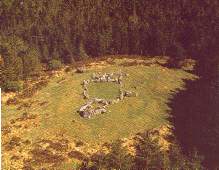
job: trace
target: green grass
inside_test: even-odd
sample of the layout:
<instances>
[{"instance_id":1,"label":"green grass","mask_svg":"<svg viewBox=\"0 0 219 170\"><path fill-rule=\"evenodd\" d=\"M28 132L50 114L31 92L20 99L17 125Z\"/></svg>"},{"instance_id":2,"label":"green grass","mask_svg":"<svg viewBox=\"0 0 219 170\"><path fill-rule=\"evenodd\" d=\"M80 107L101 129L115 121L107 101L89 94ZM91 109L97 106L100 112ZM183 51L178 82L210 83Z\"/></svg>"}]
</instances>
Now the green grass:
<instances>
[{"instance_id":1,"label":"green grass","mask_svg":"<svg viewBox=\"0 0 219 170\"><path fill-rule=\"evenodd\" d=\"M88 89L89 94L91 98L97 97L95 98L110 99L117 99L115 98L119 97L119 85L117 83L113 82L110 82L106 83L108 82L94 83L93 82L89 84Z\"/></svg>"},{"instance_id":2,"label":"green grass","mask_svg":"<svg viewBox=\"0 0 219 170\"><path fill-rule=\"evenodd\" d=\"M167 120L170 109L167 104L173 93L175 93L177 89L182 89L184 85L184 79L194 79L195 76L182 70L176 69L168 69L159 65L145 66L135 66L125 67L114 64L116 65L100 68L92 69L87 72L82 74L72 73L64 73L64 76L67 81L60 84L56 82L63 77L51 78L49 85L37 93L31 100L41 102L46 101L50 102L44 106L39 106L37 103L27 110L28 112L38 114L40 117L40 126L37 127L30 131L25 132L22 137L25 138L31 138L32 141L51 135L55 135L62 130L69 138L74 139L81 140L90 144L98 144L129 136L145 130L158 127L169 123ZM95 116L90 119L85 119L79 116L77 110L86 102L81 95L83 91L81 83L84 79L89 79L93 72L115 72L121 70L130 75L124 79L124 88L128 90L137 92L138 96L127 98L117 104L111 105L108 112L105 114ZM116 98L118 95L119 86L114 83L93 83L89 85L89 95L102 98ZM22 114L25 110L16 110L16 106L8 106L3 103L3 108L2 113L3 124L5 124L11 119L17 117ZM124 59L117 59L115 63L120 63L124 62Z\"/></svg>"}]
</instances>

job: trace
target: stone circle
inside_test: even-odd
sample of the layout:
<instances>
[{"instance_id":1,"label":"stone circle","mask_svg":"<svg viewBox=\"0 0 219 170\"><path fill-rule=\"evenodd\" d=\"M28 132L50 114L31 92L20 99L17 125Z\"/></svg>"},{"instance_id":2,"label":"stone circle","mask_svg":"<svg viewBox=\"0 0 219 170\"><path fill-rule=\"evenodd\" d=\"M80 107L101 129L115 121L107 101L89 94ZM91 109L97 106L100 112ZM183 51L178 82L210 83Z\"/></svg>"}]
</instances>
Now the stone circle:
<instances>
[{"instance_id":1,"label":"stone circle","mask_svg":"<svg viewBox=\"0 0 219 170\"><path fill-rule=\"evenodd\" d=\"M87 100L86 104L82 105L78 111L81 117L82 116L84 118L90 118L95 115L106 113L109 105L115 104L123 100L124 100L125 97L135 97L137 96L136 92L128 91L122 89L123 83L123 78L128 76L128 74L124 73L121 72L121 71L118 73L107 73L101 74L100 72L92 74L91 79L85 80L83 80L82 85L81 83L83 90L83 98ZM98 98L90 98L88 91L88 85L92 82L96 83L107 82L114 82L119 84L120 86L120 91L119 96L115 99L110 100ZM98 107L95 108L94 105L98 103Z\"/></svg>"}]
</instances>

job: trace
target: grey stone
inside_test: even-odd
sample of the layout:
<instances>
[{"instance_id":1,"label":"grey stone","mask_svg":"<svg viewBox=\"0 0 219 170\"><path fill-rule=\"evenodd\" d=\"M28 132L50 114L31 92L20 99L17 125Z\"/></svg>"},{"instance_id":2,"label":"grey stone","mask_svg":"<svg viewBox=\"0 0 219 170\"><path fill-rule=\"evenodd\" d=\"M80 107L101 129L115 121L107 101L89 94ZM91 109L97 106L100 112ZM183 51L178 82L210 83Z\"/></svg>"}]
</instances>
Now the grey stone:
<instances>
[{"instance_id":1,"label":"grey stone","mask_svg":"<svg viewBox=\"0 0 219 170\"><path fill-rule=\"evenodd\" d=\"M102 114L107 112L107 110L103 108L99 108L101 109L97 109L95 110L95 114Z\"/></svg>"},{"instance_id":2,"label":"grey stone","mask_svg":"<svg viewBox=\"0 0 219 170\"><path fill-rule=\"evenodd\" d=\"M83 80L82 86L83 84L84 86L89 84L90 81L88 80Z\"/></svg>"},{"instance_id":3,"label":"grey stone","mask_svg":"<svg viewBox=\"0 0 219 170\"><path fill-rule=\"evenodd\" d=\"M106 77L100 77L100 81L102 82L106 82L107 81Z\"/></svg>"},{"instance_id":4,"label":"grey stone","mask_svg":"<svg viewBox=\"0 0 219 170\"><path fill-rule=\"evenodd\" d=\"M136 97L138 95L134 92L130 91L125 91L124 94L125 97Z\"/></svg>"},{"instance_id":5,"label":"grey stone","mask_svg":"<svg viewBox=\"0 0 219 170\"><path fill-rule=\"evenodd\" d=\"M84 111L80 113L81 116L85 118L91 118L92 115L91 114L89 111Z\"/></svg>"},{"instance_id":6,"label":"grey stone","mask_svg":"<svg viewBox=\"0 0 219 170\"><path fill-rule=\"evenodd\" d=\"M124 77L120 76L119 75L118 82L120 84L122 84L122 78Z\"/></svg>"},{"instance_id":7,"label":"grey stone","mask_svg":"<svg viewBox=\"0 0 219 170\"><path fill-rule=\"evenodd\" d=\"M83 95L85 99L89 99L89 95L86 89L85 91L84 89L83 94Z\"/></svg>"},{"instance_id":8,"label":"grey stone","mask_svg":"<svg viewBox=\"0 0 219 170\"><path fill-rule=\"evenodd\" d=\"M105 109L106 109L108 105L104 105L104 106L101 107Z\"/></svg>"},{"instance_id":9,"label":"grey stone","mask_svg":"<svg viewBox=\"0 0 219 170\"><path fill-rule=\"evenodd\" d=\"M95 98L94 97L94 101L98 103L101 102L102 102L103 99Z\"/></svg>"},{"instance_id":10,"label":"grey stone","mask_svg":"<svg viewBox=\"0 0 219 170\"><path fill-rule=\"evenodd\" d=\"M88 101L87 103L88 105L92 105L94 102L93 98L92 100Z\"/></svg>"},{"instance_id":11,"label":"grey stone","mask_svg":"<svg viewBox=\"0 0 219 170\"><path fill-rule=\"evenodd\" d=\"M88 103L84 105L79 109L79 112L83 112L87 109L91 108L92 107L91 104Z\"/></svg>"},{"instance_id":12,"label":"grey stone","mask_svg":"<svg viewBox=\"0 0 219 170\"><path fill-rule=\"evenodd\" d=\"M84 86L84 90L87 91L88 91L88 90L87 86Z\"/></svg>"},{"instance_id":13,"label":"grey stone","mask_svg":"<svg viewBox=\"0 0 219 170\"><path fill-rule=\"evenodd\" d=\"M120 91L120 95L119 99L122 100L124 99L124 95L123 91Z\"/></svg>"},{"instance_id":14,"label":"grey stone","mask_svg":"<svg viewBox=\"0 0 219 170\"><path fill-rule=\"evenodd\" d=\"M100 104L109 105L109 102L108 101L104 99L94 98L94 101Z\"/></svg>"}]
</instances>

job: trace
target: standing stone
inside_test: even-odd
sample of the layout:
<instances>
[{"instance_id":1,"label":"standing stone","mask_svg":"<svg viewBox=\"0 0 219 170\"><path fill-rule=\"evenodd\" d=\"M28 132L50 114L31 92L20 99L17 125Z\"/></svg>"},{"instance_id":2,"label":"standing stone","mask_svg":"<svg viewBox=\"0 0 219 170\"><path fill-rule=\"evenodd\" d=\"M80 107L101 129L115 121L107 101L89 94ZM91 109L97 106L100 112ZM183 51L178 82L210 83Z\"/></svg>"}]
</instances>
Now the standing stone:
<instances>
[{"instance_id":1,"label":"standing stone","mask_svg":"<svg viewBox=\"0 0 219 170\"><path fill-rule=\"evenodd\" d=\"M91 105L88 103L84 105L79 109L79 112L82 112L89 108L91 108Z\"/></svg>"},{"instance_id":2,"label":"standing stone","mask_svg":"<svg viewBox=\"0 0 219 170\"><path fill-rule=\"evenodd\" d=\"M82 86L83 85L88 85L88 84L87 80L83 80Z\"/></svg>"},{"instance_id":3,"label":"standing stone","mask_svg":"<svg viewBox=\"0 0 219 170\"><path fill-rule=\"evenodd\" d=\"M88 91L88 89L86 85L84 85L84 90L87 91Z\"/></svg>"},{"instance_id":4,"label":"standing stone","mask_svg":"<svg viewBox=\"0 0 219 170\"><path fill-rule=\"evenodd\" d=\"M95 112L95 114L100 114L108 112L105 110L107 109L102 108L98 109L96 109Z\"/></svg>"},{"instance_id":5,"label":"standing stone","mask_svg":"<svg viewBox=\"0 0 219 170\"><path fill-rule=\"evenodd\" d=\"M121 84L122 84L122 82L123 76L121 74L118 78L118 83Z\"/></svg>"},{"instance_id":6,"label":"standing stone","mask_svg":"<svg viewBox=\"0 0 219 170\"><path fill-rule=\"evenodd\" d=\"M86 89L85 91L84 89L83 93L84 99L89 99L89 96Z\"/></svg>"},{"instance_id":7,"label":"standing stone","mask_svg":"<svg viewBox=\"0 0 219 170\"><path fill-rule=\"evenodd\" d=\"M104 99L94 98L94 101L98 103L102 101Z\"/></svg>"},{"instance_id":8,"label":"standing stone","mask_svg":"<svg viewBox=\"0 0 219 170\"><path fill-rule=\"evenodd\" d=\"M124 99L124 94L122 90L120 91L120 95L119 99L122 100Z\"/></svg>"},{"instance_id":9,"label":"standing stone","mask_svg":"<svg viewBox=\"0 0 219 170\"><path fill-rule=\"evenodd\" d=\"M125 91L124 94L126 97L136 97L138 95L134 92L130 91Z\"/></svg>"},{"instance_id":10,"label":"standing stone","mask_svg":"<svg viewBox=\"0 0 219 170\"><path fill-rule=\"evenodd\" d=\"M103 99L100 101L101 104L108 105L108 101Z\"/></svg>"}]
</instances>

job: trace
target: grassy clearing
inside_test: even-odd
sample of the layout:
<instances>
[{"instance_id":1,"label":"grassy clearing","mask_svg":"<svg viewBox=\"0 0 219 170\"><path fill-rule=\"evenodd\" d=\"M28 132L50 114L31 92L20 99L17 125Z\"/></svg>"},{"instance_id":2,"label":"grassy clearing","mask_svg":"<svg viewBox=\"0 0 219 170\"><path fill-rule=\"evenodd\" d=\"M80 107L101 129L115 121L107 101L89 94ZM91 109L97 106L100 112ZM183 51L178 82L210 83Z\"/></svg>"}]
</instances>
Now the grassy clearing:
<instances>
[{"instance_id":1,"label":"grassy clearing","mask_svg":"<svg viewBox=\"0 0 219 170\"><path fill-rule=\"evenodd\" d=\"M127 137L130 135L146 129L150 129L168 123L166 119L168 116L168 109L167 103L172 94L178 89L182 89L184 84L183 79L191 79L195 77L193 75L181 70L168 69L159 65L143 66L133 66L127 67L119 66L126 59L117 59L115 65L100 68L96 67L92 68L87 72L82 74L72 73L64 73L62 77L56 77L50 80L50 82L48 86L37 93L31 100L36 101L46 101L49 103L43 107L36 104L25 111L38 114L41 116L41 124L39 127L28 133L24 136L35 136L35 138L49 134L53 134L62 131L73 138L76 138L89 143L100 143L116 139L120 137ZM125 100L109 107L110 113L102 115L96 116L88 120L80 117L77 112L81 105L85 103L85 100L81 97L82 89L81 82L85 79L89 79L93 72L115 72L121 70L129 75L124 82L124 88L138 93L137 97L126 98ZM89 92L90 96L108 98L112 99L117 97L119 93L119 88L117 84L113 83L91 83L89 86ZM15 117L24 112L24 110L17 111L15 106L7 106L3 104L3 124L7 122L11 118ZM56 83L64 77L67 80L62 83Z\"/></svg>"},{"instance_id":2,"label":"grassy clearing","mask_svg":"<svg viewBox=\"0 0 219 170\"><path fill-rule=\"evenodd\" d=\"M179 69L169 69L157 64L145 65L136 65L124 66L121 64L132 59L115 59L113 65L106 64L102 63L89 67L86 73L80 74L71 72L65 73L58 77L54 77L50 80L49 84L30 99L23 102L33 102L30 108L25 108L18 110L19 105L16 106L3 104L2 116L3 126L13 126L10 121L19 117L25 112L37 115L36 127L28 124L26 129L16 129L13 134L9 134L7 138L3 139L3 142L7 142L10 137L14 135L18 136L23 139L27 139L34 143L40 139L46 139L55 136L64 136L73 141L82 141L91 145L97 145L112 141L119 138L128 137L142 131L159 127L170 123L167 120L170 109L167 104L173 93L180 89L183 89L185 79L195 79L196 76ZM128 98L116 104L110 105L109 111L105 114L95 116L90 119L85 119L79 116L77 110L86 102L81 95L83 91L81 84L84 79L89 79L93 72L117 72L121 70L129 75L124 80L124 89L137 92L138 96ZM117 97L119 93L119 87L114 83L110 84L104 83L91 83L88 88L90 96L108 98L112 99ZM66 80L60 83L61 78ZM43 102L47 104L39 104Z\"/></svg>"}]
</instances>

